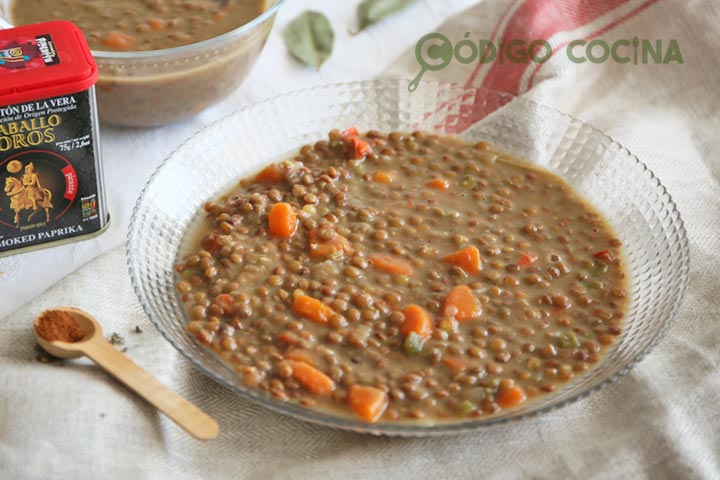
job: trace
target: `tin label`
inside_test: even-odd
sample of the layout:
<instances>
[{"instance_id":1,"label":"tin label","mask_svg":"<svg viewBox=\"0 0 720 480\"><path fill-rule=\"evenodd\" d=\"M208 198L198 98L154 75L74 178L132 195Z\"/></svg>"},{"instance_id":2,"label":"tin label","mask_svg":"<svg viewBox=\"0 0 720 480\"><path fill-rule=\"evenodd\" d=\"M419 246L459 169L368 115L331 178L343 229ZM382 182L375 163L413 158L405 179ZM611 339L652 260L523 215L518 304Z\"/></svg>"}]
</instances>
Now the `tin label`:
<instances>
[{"instance_id":1,"label":"tin label","mask_svg":"<svg viewBox=\"0 0 720 480\"><path fill-rule=\"evenodd\" d=\"M99 230L103 222L99 214L97 164L91 118L91 98L88 90L74 94L38 100L0 108L0 229L0 252L86 234Z\"/></svg>"},{"instance_id":2,"label":"tin label","mask_svg":"<svg viewBox=\"0 0 720 480\"><path fill-rule=\"evenodd\" d=\"M33 37L25 38L18 38L6 43L0 43L0 67L7 69L22 69L56 65L60 63L60 59L51 35L46 34Z\"/></svg>"}]
</instances>

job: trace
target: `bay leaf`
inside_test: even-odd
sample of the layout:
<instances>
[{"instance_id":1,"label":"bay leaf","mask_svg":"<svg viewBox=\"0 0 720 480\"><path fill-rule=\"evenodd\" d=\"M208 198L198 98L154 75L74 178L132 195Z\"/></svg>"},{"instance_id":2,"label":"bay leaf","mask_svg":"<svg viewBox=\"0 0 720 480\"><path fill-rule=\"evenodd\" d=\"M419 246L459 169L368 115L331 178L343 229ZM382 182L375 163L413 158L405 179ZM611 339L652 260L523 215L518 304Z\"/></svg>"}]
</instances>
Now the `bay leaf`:
<instances>
[{"instance_id":1,"label":"bay leaf","mask_svg":"<svg viewBox=\"0 0 720 480\"><path fill-rule=\"evenodd\" d=\"M417 0L365 0L358 6L359 29L362 30L395 13L407 7Z\"/></svg>"},{"instance_id":2,"label":"bay leaf","mask_svg":"<svg viewBox=\"0 0 720 480\"><path fill-rule=\"evenodd\" d=\"M331 55L334 43L334 32L326 16L319 12L313 11L305 11L290 23L284 32L284 38L287 48L295 58L304 63L319 68Z\"/></svg>"}]
</instances>

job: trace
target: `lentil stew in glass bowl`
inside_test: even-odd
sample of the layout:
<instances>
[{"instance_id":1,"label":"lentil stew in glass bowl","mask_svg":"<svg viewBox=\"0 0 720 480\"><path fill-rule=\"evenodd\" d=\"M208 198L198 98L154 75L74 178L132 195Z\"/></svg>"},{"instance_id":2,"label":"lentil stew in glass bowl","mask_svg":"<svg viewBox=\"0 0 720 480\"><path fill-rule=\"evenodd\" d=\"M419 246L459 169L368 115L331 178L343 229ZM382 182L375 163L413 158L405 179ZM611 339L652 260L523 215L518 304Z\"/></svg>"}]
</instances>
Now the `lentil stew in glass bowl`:
<instances>
[{"instance_id":1,"label":"lentil stew in glass bowl","mask_svg":"<svg viewBox=\"0 0 720 480\"><path fill-rule=\"evenodd\" d=\"M100 120L104 123L132 127L151 127L179 121L197 114L234 92L249 74L260 54L272 28L276 13L287 0L124 0L120 1L98 0L94 1L70 0L0 0L0 28L40 21L63 19L77 23L86 35L99 71L96 93Z\"/></svg>"},{"instance_id":2,"label":"lentil stew in glass bowl","mask_svg":"<svg viewBox=\"0 0 720 480\"><path fill-rule=\"evenodd\" d=\"M324 87L285 95L243 110L205 129L179 148L156 172L138 201L128 242L129 265L135 289L152 321L177 349L213 378L277 411L322 424L371 433L423 435L466 431L551 410L585 395L625 372L660 339L676 310L687 280L687 247L680 217L666 192L644 166L610 138L568 116L526 100L491 91L429 82L410 95L401 81L383 80ZM456 137L450 137L463 106L485 109L487 116ZM258 120L273 127L249 136ZM177 198L177 185L183 185L184 198Z\"/></svg>"}]
</instances>

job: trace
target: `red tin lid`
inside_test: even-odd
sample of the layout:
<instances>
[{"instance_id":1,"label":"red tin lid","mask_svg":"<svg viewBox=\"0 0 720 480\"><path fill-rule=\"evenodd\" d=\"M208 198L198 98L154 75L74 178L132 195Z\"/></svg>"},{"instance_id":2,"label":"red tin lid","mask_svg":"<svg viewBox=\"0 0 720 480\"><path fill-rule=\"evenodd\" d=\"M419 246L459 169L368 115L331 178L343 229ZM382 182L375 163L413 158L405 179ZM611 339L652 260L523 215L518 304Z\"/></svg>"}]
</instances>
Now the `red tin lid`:
<instances>
[{"instance_id":1,"label":"red tin lid","mask_svg":"<svg viewBox=\"0 0 720 480\"><path fill-rule=\"evenodd\" d=\"M16 104L43 98L48 98L83 91L95 84L98 74L96 64L81 30L72 23L65 21L52 21L13 28L0 31L0 106Z\"/></svg>"}]
</instances>

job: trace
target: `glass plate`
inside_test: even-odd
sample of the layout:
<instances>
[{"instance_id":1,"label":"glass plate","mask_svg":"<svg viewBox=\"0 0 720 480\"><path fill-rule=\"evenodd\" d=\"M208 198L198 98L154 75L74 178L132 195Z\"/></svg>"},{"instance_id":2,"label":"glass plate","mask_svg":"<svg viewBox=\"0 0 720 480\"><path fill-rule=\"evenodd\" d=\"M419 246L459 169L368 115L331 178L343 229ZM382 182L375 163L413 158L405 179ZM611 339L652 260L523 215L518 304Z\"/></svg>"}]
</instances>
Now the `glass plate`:
<instances>
[{"instance_id":1,"label":"glass plate","mask_svg":"<svg viewBox=\"0 0 720 480\"><path fill-rule=\"evenodd\" d=\"M631 153L603 133L563 113L528 100L485 89L470 89L447 83L424 82L415 92L409 93L406 80L388 79L317 87L280 96L243 109L198 132L169 156L150 178L135 207L127 244L128 264L135 291L148 316L164 337L183 355L213 379L271 409L307 421L348 430L378 434L418 436L464 432L518 420L552 410L582 398L623 375L658 343L668 328L680 304L688 281L689 255L686 235L680 215L668 192L648 168ZM205 201L216 196L236 180L306 144L324 138L331 129L357 126L361 131L371 129L385 131L418 129L452 134L468 123L473 124L459 136L473 142L482 140L561 175L605 215L623 243L627 269L630 273L631 303L623 333L607 355L587 373L523 407L507 411L491 417L431 425L388 423L367 424L360 421L321 413L294 404L278 401L261 391L246 388L239 374L186 332L186 319L174 285L173 268L184 233Z\"/></svg>"}]
</instances>

